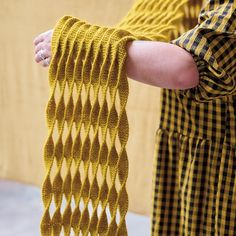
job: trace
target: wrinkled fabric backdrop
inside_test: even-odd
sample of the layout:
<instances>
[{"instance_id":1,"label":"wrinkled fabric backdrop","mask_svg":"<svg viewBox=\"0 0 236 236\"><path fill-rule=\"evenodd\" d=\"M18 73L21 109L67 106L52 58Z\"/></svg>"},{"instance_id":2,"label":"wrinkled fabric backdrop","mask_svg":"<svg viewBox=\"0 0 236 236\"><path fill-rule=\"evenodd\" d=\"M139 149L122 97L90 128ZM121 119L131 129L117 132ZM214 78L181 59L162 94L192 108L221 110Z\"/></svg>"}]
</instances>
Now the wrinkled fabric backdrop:
<instances>
[{"instance_id":1,"label":"wrinkled fabric backdrop","mask_svg":"<svg viewBox=\"0 0 236 236\"><path fill-rule=\"evenodd\" d=\"M47 78L47 70L34 62L34 54L33 39L38 34L52 28L62 15L72 15L93 23L111 26L117 23L127 12L136 0L53 0L49 1L43 0L39 1L33 0L1 0L0 7L0 77L0 178L10 179L33 184L40 186L44 176L43 147L47 134L45 115L45 109L49 94L49 88ZM129 80L130 84L130 94L127 109L130 127L130 134L127 148L129 159L129 176L127 185L130 201L130 211L149 215L151 210L152 180L152 172L155 135L158 124L160 108L160 89Z\"/></svg>"}]
</instances>

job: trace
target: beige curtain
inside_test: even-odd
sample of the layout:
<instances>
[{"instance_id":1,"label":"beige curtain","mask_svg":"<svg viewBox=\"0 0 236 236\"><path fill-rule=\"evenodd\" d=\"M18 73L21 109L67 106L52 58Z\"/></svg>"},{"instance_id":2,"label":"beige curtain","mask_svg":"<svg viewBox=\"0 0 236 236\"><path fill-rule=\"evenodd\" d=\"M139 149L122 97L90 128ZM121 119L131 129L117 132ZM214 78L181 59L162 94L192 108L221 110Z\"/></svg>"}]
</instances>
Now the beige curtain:
<instances>
[{"instance_id":1,"label":"beige curtain","mask_svg":"<svg viewBox=\"0 0 236 236\"><path fill-rule=\"evenodd\" d=\"M47 132L45 117L45 108L49 94L47 76L47 70L34 63L33 39L36 35L53 27L58 19L65 15L73 15L93 23L105 25L112 25L118 22L126 13L135 0L53 0L49 1L23 0L1 0L0 6L0 27L1 31L0 40L0 178L12 179L37 185L41 185L44 174L42 151ZM155 132L158 125L158 116L160 103L159 98L159 89L141 84L130 80L130 94L127 108L130 126L130 136L127 148L128 152L130 165L129 169L128 190L130 198L130 211L148 215L151 209L152 172Z\"/></svg>"}]
</instances>

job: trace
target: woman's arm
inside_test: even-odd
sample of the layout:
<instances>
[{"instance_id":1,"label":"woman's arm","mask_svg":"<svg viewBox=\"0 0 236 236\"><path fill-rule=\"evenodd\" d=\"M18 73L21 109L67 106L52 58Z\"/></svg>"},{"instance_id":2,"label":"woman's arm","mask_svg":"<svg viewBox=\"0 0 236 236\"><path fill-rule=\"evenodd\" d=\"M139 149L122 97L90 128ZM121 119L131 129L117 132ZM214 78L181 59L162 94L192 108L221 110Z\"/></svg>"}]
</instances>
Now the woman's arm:
<instances>
[{"instance_id":1,"label":"woman's arm","mask_svg":"<svg viewBox=\"0 0 236 236\"><path fill-rule=\"evenodd\" d=\"M169 43L149 41L133 41L128 43L127 47L128 53L126 64L127 76L130 78L143 83L159 87L171 89L186 89L194 87L198 85L199 81L199 76L198 72L197 67L190 53L179 47L175 45Z\"/></svg>"},{"instance_id":2,"label":"woman's arm","mask_svg":"<svg viewBox=\"0 0 236 236\"><path fill-rule=\"evenodd\" d=\"M132 79L148 84L159 87L173 89L186 89L197 86L199 78L198 77L198 71L192 56L186 51L178 46L168 43L149 41L133 41L128 43L127 48L128 57L126 63L127 76ZM52 30L50 30L36 37L34 41L35 47L35 61L45 67L49 65L51 57L51 44Z\"/></svg>"}]
</instances>

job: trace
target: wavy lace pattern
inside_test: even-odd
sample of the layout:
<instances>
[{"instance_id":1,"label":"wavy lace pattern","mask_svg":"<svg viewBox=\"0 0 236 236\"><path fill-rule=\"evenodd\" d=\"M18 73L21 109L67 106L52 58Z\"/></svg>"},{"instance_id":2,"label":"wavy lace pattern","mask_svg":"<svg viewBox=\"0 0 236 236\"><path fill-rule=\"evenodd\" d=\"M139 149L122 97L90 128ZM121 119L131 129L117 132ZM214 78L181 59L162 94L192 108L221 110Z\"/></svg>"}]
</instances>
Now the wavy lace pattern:
<instances>
[{"instance_id":1,"label":"wavy lace pattern","mask_svg":"<svg viewBox=\"0 0 236 236\"><path fill-rule=\"evenodd\" d=\"M70 16L63 17L56 25L52 40L52 51L53 55L49 70L50 97L47 105L46 112L48 135L44 149L44 158L46 174L42 189L42 196L45 209L41 224L41 235L45 236L74 235L116 235L123 236L128 235L125 218L128 209L128 195L126 189L126 183L128 175L128 159L126 151L129 129L127 115L125 110L128 97L128 83L125 70L126 50L126 45L128 41L139 39L169 41L172 33L182 22L184 7L188 2L184 0L169 0L165 1L147 0L137 1L127 15L119 24L112 28L93 25Z\"/></svg>"}]
</instances>

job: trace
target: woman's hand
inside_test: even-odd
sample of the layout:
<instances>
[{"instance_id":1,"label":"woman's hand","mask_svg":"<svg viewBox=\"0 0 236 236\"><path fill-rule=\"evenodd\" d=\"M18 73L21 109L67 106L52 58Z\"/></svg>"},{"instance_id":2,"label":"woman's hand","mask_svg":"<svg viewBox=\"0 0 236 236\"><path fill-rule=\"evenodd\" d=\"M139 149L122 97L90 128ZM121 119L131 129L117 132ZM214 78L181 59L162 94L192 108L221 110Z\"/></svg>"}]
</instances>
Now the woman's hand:
<instances>
[{"instance_id":1,"label":"woman's hand","mask_svg":"<svg viewBox=\"0 0 236 236\"><path fill-rule=\"evenodd\" d=\"M39 35L34 39L35 51L35 60L36 62L41 64L44 67L48 67L50 63L51 59L51 40L53 32L53 30L51 29Z\"/></svg>"}]
</instances>

